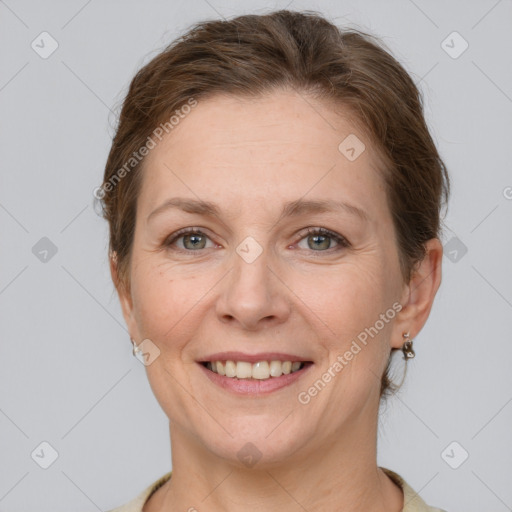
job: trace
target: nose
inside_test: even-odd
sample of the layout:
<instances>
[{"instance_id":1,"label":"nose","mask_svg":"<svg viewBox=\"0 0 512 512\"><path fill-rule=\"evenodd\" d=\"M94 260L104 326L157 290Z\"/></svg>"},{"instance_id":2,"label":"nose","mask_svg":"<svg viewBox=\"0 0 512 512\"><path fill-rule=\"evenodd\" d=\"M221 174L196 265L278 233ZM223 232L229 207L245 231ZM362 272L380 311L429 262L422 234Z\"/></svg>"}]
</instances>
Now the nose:
<instances>
[{"instance_id":1,"label":"nose","mask_svg":"<svg viewBox=\"0 0 512 512\"><path fill-rule=\"evenodd\" d=\"M276 269L271 268L265 250L254 261L248 262L236 253L234 253L232 270L223 282L223 287L216 305L216 310L218 317L222 322L237 325L240 329L254 331L278 325L284 322L289 318L291 307L290 299L287 293L288 289L277 275Z\"/></svg>"}]
</instances>

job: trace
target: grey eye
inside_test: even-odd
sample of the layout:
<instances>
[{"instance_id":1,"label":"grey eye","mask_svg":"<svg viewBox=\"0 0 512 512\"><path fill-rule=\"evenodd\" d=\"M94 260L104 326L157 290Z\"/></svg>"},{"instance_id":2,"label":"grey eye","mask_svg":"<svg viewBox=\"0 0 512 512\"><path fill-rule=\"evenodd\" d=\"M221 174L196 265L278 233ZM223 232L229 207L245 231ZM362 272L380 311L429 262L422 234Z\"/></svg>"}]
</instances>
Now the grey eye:
<instances>
[{"instance_id":1,"label":"grey eye","mask_svg":"<svg viewBox=\"0 0 512 512\"><path fill-rule=\"evenodd\" d=\"M308 247L315 250L318 249L329 249L331 241L329 236L323 235L310 235L307 237L308 243Z\"/></svg>"},{"instance_id":2,"label":"grey eye","mask_svg":"<svg viewBox=\"0 0 512 512\"><path fill-rule=\"evenodd\" d=\"M324 252L327 250L337 246L341 249L348 246L346 240L342 237L324 229L323 227L319 229L310 229L303 237L300 241L299 247L303 240L307 240L307 247L300 247L306 249L308 248L316 252Z\"/></svg>"},{"instance_id":3,"label":"grey eye","mask_svg":"<svg viewBox=\"0 0 512 512\"><path fill-rule=\"evenodd\" d=\"M206 242L207 237L205 235L196 233L188 234L179 237L183 239L183 244L185 249L195 250L196 249L201 249L205 248Z\"/></svg>"}]
</instances>

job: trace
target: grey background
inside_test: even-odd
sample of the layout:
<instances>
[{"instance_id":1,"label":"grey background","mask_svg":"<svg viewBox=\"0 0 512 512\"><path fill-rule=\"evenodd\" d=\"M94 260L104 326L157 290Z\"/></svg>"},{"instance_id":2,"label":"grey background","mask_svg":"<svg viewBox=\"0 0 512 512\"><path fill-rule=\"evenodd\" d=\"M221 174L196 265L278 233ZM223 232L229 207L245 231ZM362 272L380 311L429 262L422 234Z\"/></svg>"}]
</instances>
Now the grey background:
<instances>
[{"instance_id":1,"label":"grey background","mask_svg":"<svg viewBox=\"0 0 512 512\"><path fill-rule=\"evenodd\" d=\"M427 325L415 340L416 358L411 362L403 390L383 408L379 431L379 464L399 472L428 503L453 512L512 511L512 269L512 142L512 1L295 1L289 2L198 0L176 1L0 1L0 126L1 160L0 221L2 240L0 256L0 511L103 511L128 501L171 468L167 420L149 389L143 365L135 359L109 274L107 258L107 224L95 213L92 192L100 183L114 125L116 109L137 69L196 21L280 8L318 10L338 24L355 26L381 36L423 90L428 123L452 177L453 189L443 240L452 256L443 258L443 281ZM44 60L30 45L45 30L59 43L56 51ZM470 45L457 59L449 55L441 43L456 30ZM37 464L50 454L39 446L45 440L60 454L47 470ZM463 47L461 39L448 40L452 53ZM46 236L58 250L41 259L48 244ZM451 468L462 460L463 449L470 455L457 469Z\"/></svg>"}]
</instances>

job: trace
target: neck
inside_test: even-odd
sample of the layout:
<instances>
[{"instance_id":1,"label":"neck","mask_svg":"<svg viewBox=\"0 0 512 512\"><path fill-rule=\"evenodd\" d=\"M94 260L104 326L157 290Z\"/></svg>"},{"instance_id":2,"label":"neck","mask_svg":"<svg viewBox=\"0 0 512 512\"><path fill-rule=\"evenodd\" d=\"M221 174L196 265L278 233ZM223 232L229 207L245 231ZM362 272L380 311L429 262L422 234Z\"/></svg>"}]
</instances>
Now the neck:
<instances>
[{"instance_id":1,"label":"neck","mask_svg":"<svg viewBox=\"0 0 512 512\"><path fill-rule=\"evenodd\" d=\"M232 512L247 509L255 512L308 510L356 512L362 510L369 512L400 512L403 507L403 492L376 464L376 445L377 423L376 419L369 427L368 418L355 418L353 425L342 432L335 432L320 444L323 449L300 449L283 463L250 468L240 468L206 450L187 432L171 424L170 428L172 453L172 478L155 493L144 508L144 512L198 511L203 510Z\"/></svg>"}]
</instances>

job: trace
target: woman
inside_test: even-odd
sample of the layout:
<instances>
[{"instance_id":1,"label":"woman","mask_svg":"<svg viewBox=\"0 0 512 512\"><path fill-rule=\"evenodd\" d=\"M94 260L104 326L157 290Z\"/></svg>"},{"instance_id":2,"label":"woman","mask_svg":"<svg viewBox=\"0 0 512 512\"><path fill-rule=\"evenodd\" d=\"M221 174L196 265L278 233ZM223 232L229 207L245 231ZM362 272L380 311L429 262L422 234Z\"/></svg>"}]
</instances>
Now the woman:
<instances>
[{"instance_id":1,"label":"woman","mask_svg":"<svg viewBox=\"0 0 512 512\"><path fill-rule=\"evenodd\" d=\"M440 209L449 196L449 178L424 121L420 93L402 66L369 35L354 30L342 31L314 13L282 12L200 23L137 72L126 96L100 190L105 216L109 223L111 272L136 354L144 362L151 387L170 422L172 470L116 512L274 510L414 512L433 511L396 472L377 466L377 422L380 401L395 389L388 374L392 353L402 350L405 360L414 357L412 342L427 320L441 279Z\"/></svg>"}]
</instances>

